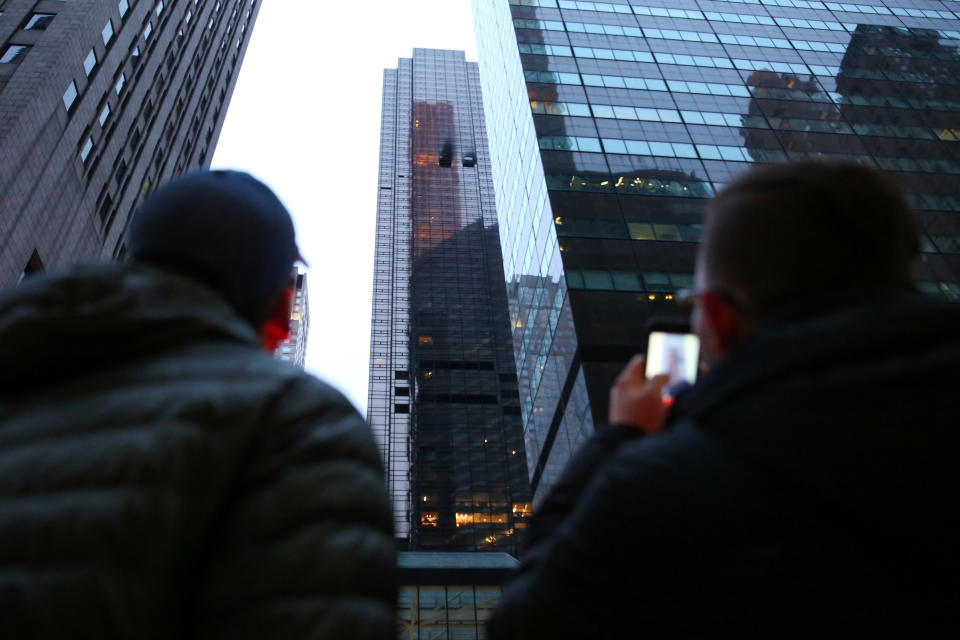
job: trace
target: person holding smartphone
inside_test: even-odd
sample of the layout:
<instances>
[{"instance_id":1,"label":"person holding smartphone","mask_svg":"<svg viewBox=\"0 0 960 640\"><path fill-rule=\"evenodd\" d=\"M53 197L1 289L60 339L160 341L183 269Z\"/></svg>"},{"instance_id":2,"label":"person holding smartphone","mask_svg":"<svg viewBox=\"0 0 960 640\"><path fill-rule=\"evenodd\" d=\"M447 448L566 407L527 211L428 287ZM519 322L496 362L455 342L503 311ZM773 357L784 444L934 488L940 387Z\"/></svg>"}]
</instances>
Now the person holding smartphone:
<instances>
[{"instance_id":1,"label":"person holding smartphone","mask_svg":"<svg viewBox=\"0 0 960 640\"><path fill-rule=\"evenodd\" d=\"M520 570L488 624L489 639L634 638L638 637L843 638L899 633L925 638L951 621L960 590L956 504L960 359L960 305L917 292L914 283L921 250L917 218L889 177L859 165L798 163L760 168L734 182L709 203L695 274L696 289L679 296L692 305L691 326L700 343L700 378L670 399L663 394L680 363L665 350L632 359L610 392L609 423L584 444L535 513Z\"/></svg>"}]
</instances>

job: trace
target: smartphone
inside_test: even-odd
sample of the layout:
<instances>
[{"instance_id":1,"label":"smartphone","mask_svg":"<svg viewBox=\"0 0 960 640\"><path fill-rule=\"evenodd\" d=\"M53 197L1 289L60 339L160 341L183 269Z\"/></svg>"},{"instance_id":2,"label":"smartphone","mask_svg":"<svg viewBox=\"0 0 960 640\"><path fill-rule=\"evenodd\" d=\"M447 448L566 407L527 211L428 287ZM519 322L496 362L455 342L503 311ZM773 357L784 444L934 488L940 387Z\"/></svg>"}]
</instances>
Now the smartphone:
<instances>
[{"instance_id":1,"label":"smartphone","mask_svg":"<svg viewBox=\"0 0 960 640\"><path fill-rule=\"evenodd\" d=\"M691 386L696 382L700 356L700 341L696 335L676 327L655 327L650 330L647 344L645 377L649 379L656 375L665 373L670 375L668 388L684 382Z\"/></svg>"}]
</instances>

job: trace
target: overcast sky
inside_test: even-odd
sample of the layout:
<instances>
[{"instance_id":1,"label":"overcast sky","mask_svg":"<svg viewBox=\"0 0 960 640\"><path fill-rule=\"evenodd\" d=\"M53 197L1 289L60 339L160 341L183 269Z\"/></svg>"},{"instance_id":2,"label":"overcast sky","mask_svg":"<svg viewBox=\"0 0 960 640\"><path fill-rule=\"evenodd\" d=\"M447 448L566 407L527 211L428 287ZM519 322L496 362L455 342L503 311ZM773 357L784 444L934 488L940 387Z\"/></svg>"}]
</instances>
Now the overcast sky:
<instances>
[{"instance_id":1,"label":"overcast sky","mask_svg":"<svg viewBox=\"0 0 960 640\"><path fill-rule=\"evenodd\" d=\"M213 167L245 169L270 185L289 208L295 220L301 251L310 264L308 283L310 307L307 370L337 386L365 414L366 403L379 147L379 130L383 68L396 68L398 57L411 57L413 48L465 49L468 60L477 60L469 0L366 0L362 2L338 2L310 0L263 0L213 161Z\"/></svg>"}]
</instances>

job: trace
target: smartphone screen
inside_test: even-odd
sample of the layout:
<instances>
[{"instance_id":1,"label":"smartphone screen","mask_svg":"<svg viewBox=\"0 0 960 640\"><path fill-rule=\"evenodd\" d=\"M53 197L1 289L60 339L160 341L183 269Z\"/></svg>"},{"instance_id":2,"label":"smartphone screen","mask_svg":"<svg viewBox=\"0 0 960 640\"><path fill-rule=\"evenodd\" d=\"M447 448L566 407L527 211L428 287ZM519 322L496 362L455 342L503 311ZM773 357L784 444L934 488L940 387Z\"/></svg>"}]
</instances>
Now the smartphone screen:
<instances>
[{"instance_id":1,"label":"smartphone screen","mask_svg":"<svg viewBox=\"0 0 960 640\"><path fill-rule=\"evenodd\" d=\"M682 381L692 385L696 380L699 363L700 342L698 337L691 333L684 333L653 330L649 335L646 357L646 368L645 375L648 379L665 372L670 375L669 386Z\"/></svg>"}]
</instances>

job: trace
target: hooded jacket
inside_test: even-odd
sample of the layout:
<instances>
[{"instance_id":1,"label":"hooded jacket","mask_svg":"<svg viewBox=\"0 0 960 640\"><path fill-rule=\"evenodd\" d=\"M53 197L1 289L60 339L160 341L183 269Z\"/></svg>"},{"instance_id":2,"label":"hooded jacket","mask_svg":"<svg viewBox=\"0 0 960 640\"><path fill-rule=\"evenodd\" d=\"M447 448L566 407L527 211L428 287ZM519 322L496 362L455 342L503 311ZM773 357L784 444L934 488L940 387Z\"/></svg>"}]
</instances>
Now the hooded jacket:
<instances>
[{"instance_id":1,"label":"hooded jacket","mask_svg":"<svg viewBox=\"0 0 960 640\"><path fill-rule=\"evenodd\" d=\"M217 294L194 281L146 266L127 264L82 268L60 275L31 278L0 296L0 625L4 636L23 640L70 637L79 639L220 638L393 638L396 583L391 516L378 455L368 427L346 399L326 384L264 353L253 330Z\"/></svg>"},{"instance_id":2,"label":"hooded jacket","mask_svg":"<svg viewBox=\"0 0 960 640\"><path fill-rule=\"evenodd\" d=\"M952 620L960 592L957 499L960 414L960 307L914 294L859 303L840 311L788 314L757 330L676 401L664 431L645 437L630 427L612 427L597 433L575 457L535 515L521 568L489 624L490 640L551 638L714 637L812 638L869 637L899 632L923 638Z\"/></svg>"}]
</instances>

